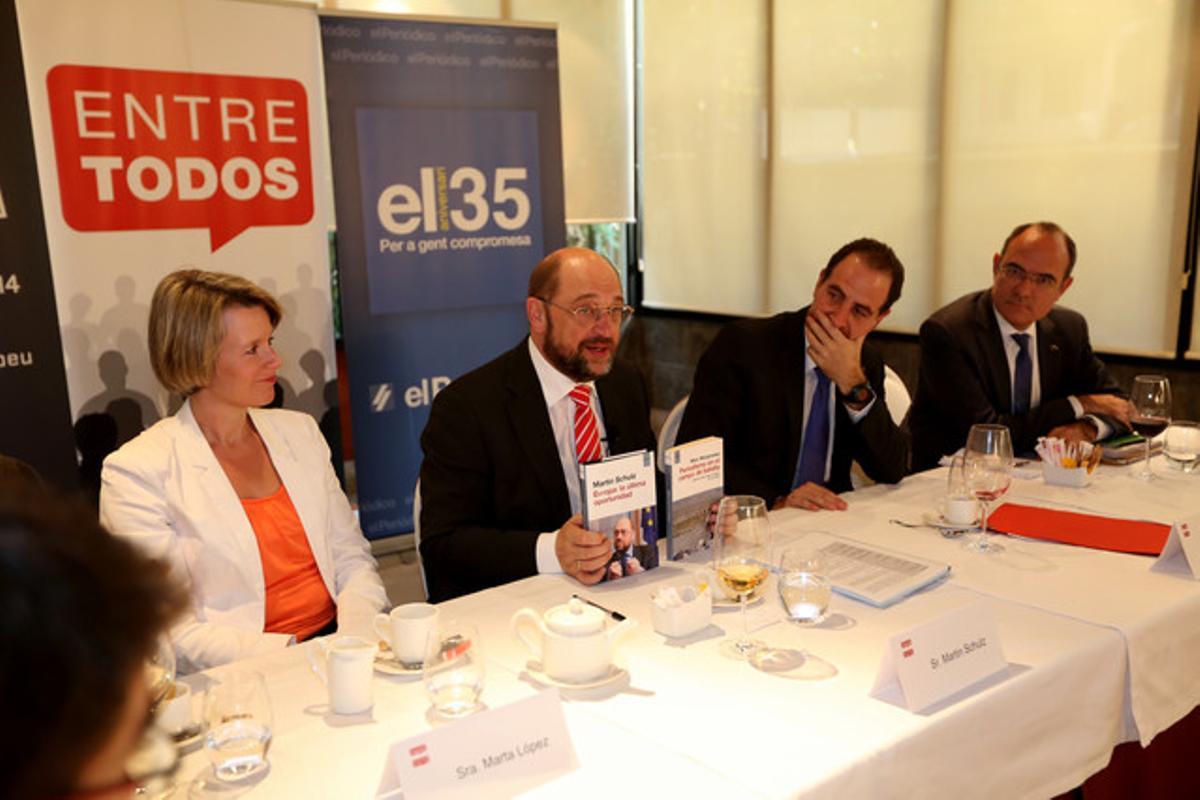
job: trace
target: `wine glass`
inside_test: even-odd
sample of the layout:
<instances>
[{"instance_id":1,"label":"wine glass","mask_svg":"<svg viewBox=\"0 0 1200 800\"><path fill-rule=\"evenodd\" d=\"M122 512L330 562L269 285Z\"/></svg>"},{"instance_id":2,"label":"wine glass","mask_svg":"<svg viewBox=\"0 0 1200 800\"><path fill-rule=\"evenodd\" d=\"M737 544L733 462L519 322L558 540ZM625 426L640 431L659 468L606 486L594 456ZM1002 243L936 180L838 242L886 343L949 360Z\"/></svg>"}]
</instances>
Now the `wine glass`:
<instances>
[{"instance_id":1,"label":"wine glass","mask_svg":"<svg viewBox=\"0 0 1200 800\"><path fill-rule=\"evenodd\" d=\"M757 496L741 495L722 498L718 514L721 521L737 519L735 525L722 524L722 529L727 530L726 535L715 535L713 540L714 570L718 579L727 590L738 597L741 610L743 632L741 638L723 645L723 651L731 657L744 659L764 645L750 638L746 613L747 597L765 581L769 573L767 564L770 554L770 528L765 501Z\"/></svg>"},{"instance_id":2,"label":"wine glass","mask_svg":"<svg viewBox=\"0 0 1200 800\"><path fill-rule=\"evenodd\" d=\"M1162 433L1170 423L1171 413L1171 396L1169 380L1165 376L1157 375L1140 375L1135 377L1132 392L1131 401L1134 407L1134 414L1131 420L1131 427L1145 439L1145 456L1142 469L1136 476L1148 481L1155 478L1150 469L1150 439Z\"/></svg>"},{"instance_id":3,"label":"wine glass","mask_svg":"<svg viewBox=\"0 0 1200 800\"><path fill-rule=\"evenodd\" d=\"M451 719L466 716L482 708L480 700L484 685L485 669L478 630L472 625L451 620L434 626L427 639L423 670L425 689L435 711L441 717Z\"/></svg>"},{"instance_id":4,"label":"wine glass","mask_svg":"<svg viewBox=\"0 0 1200 800\"><path fill-rule=\"evenodd\" d=\"M151 711L156 711L171 690L176 677L176 662L173 645L168 636L164 635L157 639L154 652L148 658L146 664L146 677L151 699Z\"/></svg>"},{"instance_id":5,"label":"wine glass","mask_svg":"<svg viewBox=\"0 0 1200 800\"><path fill-rule=\"evenodd\" d=\"M982 506L981 530L979 535L966 543L966 548L978 552L987 553L1003 551L1003 546L990 540L988 529L989 505L1007 491L1010 485L1013 466L1013 456L1010 432L1006 426L991 424L976 424L969 430L965 451L965 471L967 483L972 493Z\"/></svg>"},{"instance_id":6,"label":"wine glass","mask_svg":"<svg viewBox=\"0 0 1200 800\"><path fill-rule=\"evenodd\" d=\"M241 670L223 674L218 682L207 690L204 714L208 724L204 745L212 763L216 779L226 782L239 782L258 774L270 766L266 756L272 737L272 709L263 674L253 671Z\"/></svg>"}]
</instances>

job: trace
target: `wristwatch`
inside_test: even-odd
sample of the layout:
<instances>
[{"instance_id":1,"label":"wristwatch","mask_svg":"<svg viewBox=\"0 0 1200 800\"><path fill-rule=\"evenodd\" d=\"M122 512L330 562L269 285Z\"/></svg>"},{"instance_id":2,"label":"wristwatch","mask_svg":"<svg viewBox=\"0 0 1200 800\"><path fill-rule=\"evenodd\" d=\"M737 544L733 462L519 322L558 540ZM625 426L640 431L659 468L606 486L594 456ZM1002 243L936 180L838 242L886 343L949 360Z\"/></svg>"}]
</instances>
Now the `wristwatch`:
<instances>
[{"instance_id":1,"label":"wristwatch","mask_svg":"<svg viewBox=\"0 0 1200 800\"><path fill-rule=\"evenodd\" d=\"M844 403L861 408L874 399L875 394L868 382L863 382L853 386L848 392L842 393L839 389L839 395Z\"/></svg>"}]
</instances>

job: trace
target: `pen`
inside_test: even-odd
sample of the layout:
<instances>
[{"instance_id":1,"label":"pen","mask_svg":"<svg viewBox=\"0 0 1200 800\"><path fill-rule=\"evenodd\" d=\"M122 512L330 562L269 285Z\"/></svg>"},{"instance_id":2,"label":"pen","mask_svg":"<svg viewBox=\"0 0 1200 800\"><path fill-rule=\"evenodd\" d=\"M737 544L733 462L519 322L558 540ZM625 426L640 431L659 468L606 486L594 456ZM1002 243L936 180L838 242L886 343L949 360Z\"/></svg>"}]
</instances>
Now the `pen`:
<instances>
[{"instance_id":1,"label":"pen","mask_svg":"<svg viewBox=\"0 0 1200 800\"><path fill-rule=\"evenodd\" d=\"M610 609L591 600L582 597L574 593L572 597L603 611L610 615L613 619L619 622L623 621L627 618L619 612Z\"/></svg>"}]
</instances>

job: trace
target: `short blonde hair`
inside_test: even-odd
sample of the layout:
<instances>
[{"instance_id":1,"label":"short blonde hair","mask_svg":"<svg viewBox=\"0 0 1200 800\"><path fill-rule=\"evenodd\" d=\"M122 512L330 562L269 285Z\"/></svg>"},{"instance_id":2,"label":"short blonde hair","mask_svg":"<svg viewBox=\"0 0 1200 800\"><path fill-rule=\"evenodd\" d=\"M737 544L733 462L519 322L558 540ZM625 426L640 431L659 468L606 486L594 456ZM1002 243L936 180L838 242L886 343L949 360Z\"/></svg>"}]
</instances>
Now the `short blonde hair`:
<instances>
[{"instance_id":1,"label":"short blonde hair","mask_svg":"<svg viewBox=\"0 0 1200 800\"><path fill-rule=\"evenodd\" d=\"M226 332L223 315L228 307L262 307L274 328L282 318L281 304L269 293L241 276L186 268L169 274L156 287L151 303L148 332L150 359L155 375L166 389L187 396L206 386L212 379L218 354Z\"/></svg>"}]
</instances>

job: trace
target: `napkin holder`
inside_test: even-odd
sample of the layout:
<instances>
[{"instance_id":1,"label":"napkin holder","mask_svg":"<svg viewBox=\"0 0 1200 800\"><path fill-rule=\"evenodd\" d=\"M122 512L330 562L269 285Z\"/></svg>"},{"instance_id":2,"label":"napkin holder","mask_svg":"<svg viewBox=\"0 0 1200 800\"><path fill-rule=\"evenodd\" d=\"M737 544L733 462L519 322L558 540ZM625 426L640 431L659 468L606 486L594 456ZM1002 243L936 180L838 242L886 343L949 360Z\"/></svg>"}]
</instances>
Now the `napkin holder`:
<instances>
[{"instance_id":1,"label":"napkin holder","mask_svg":"<svg viewBox=\"0 0 1200 800\"><path fill-rule=\"evenodd\" d=\"M1091 474L1086 467L1069 468L1043 461L1042 465L1044 482L1048 484L1076 488L1083 488L1091 483Z\"/></svg>"},{"instance_id":2,"label":"napkin holder","mask_svg":"<svg viewBox=\"0 0 1200 800\"><path fill-rule=\"evenodd\" d=\"M711 587L707 584L683 584L661 588L653 594L651 605L653 627L658 633L671 638L685 637L708 626L712 616L712 596ZM672 589L681 596L688 587L696 593L694 598L676 605L661 606L658 600L661 594Z\"/></svg>"}]
</instances>

